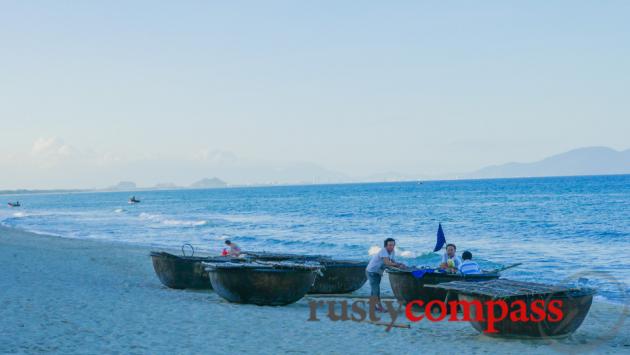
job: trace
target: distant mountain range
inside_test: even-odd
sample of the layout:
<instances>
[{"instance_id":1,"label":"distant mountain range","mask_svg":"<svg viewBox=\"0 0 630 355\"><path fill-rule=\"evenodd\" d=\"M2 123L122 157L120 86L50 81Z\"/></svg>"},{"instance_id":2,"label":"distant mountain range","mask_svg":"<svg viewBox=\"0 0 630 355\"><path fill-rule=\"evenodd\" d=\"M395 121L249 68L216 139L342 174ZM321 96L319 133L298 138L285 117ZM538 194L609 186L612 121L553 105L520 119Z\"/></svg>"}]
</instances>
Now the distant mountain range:
<instances>
[{"instance_id":1,"label":"distant mountain range","mask_svg":"<svg viewBox=\"0 0 630 355\"><path fill-rule=\"evenodd\" d=\"M296 163L281 165L270 165L242 164L213 166L213 170L234 180L229 186L265 186L289 184L305 184L403 181L426 180L499 178L562 176L595 175L630 174L630 149L619 151L606 147L585 147L554 155L536 162L522 163L514 162L505 164L489 166L470 173L427 175L387 172L361 177L352 177L307 163ZM163 182L151 187L138 187L133 181L122 181L115 185L104 189L4 190L0 194L14 194L56 192L98 191L128 191L162 189L209 188L218 188L227 187L228 183L216 177L202 179L188 186L178 186L171 182ZM245 184L238 180L251 175L257 176L261 182ZM161 170L152 170L150 166L141 166L147 170L159 174Z\"/></svg>"},{"instance_id":2,"label":"distant mountain range","mask_svg":"<svg viewBox=\"0 0 630 355\"><path fill-rule=\"evenodd\" d=\"M133 190L137 189L137 185L133 182L129 181L122 181L117 184L113 186L106 188L106 190L120 191L124 191Z\"/></svg>"},{"instance_id":3,"label":"distant mountain range","mask_svg":"<svg viewBox=\"0 0 630 355\"><path fill-rule=\"evenodd\" d=\"M606 147L587 147L576 149L549 157L539 161L528 163L518 163L514 162L500 165L489 166L463 176L465 178L500 178L523 177L564 176L593 175L630 174L630 149L623 151L619 151Z\"/></svg>"},{"instance_id":4,"label":"distant mountain range","mask_svg":"<svg viewBox=\"0 0 630 355\"><path fill-rule=\"evenodd\" d=\"M205 178L194 183L189 187L193 188L218 188L227 187L227 183L222 180L218 178L214 177L215 178Z\"/></svg>"},{"instance_id":5,"label":"distant mountain range","mask_svg":"<svg viewBox=\"0 0 630 355\"><path fill-rule=\"evenodd\" d=\"M175 184L170 182L157 184L153 187L143 188L138 187L134 182L128 181L122 181L115 185L104 189L106 191L124 191L139 190L162 189L179 189L192 188L196 189L205 188L221 188L229 186L225 181L215 177L212 178L205 178L198 181L194 183L187 187L182 186L178 186Z\"/></svg>"}]
</instances>

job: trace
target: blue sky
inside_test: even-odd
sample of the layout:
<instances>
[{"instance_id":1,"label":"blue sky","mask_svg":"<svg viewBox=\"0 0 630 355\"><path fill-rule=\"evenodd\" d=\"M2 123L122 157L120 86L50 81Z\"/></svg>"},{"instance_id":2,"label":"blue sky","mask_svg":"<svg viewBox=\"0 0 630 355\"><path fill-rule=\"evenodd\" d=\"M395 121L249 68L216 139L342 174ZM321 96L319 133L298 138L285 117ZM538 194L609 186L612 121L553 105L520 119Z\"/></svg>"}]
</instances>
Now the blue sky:
<instances>
[{"instance_id":1,"label":"blue sky","mask_svg":"<svg viewBox=\"0 0 630 355\"><path fill-rule=\"evenodd\" d=\"M0 5L0 121L3 133L0 142L0 168L8 172L0 188L95 186L130 178L146 184L168 181L184 183L209 175L221 175L221 165L211 161L204 169L171 174L177 164L224 157L255 175L257 166L291 170L306 163L350 176L364 176L386 172L432 175L473 170L489 164L535 160L576 147L602 145L622 150L630 147L630 102L627 89L630 81L630 25L627 20L630 4L626 1L589 2L585 1L384 2L286 1L174 2L166 5L147 1L69 2L3 1ZM151 160L157 167L149 173L120 170Z\"/></svg>"}]
</instances>

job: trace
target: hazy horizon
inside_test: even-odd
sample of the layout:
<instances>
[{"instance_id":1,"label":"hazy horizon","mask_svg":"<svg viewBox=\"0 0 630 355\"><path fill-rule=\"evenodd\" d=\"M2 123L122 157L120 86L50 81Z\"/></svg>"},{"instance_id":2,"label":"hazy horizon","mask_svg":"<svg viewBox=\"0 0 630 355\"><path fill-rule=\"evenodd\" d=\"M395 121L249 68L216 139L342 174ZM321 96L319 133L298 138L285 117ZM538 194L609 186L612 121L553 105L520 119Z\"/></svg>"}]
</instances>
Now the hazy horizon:
<instances>
[{"instance_id":1,"label":"hazy horizon","mask_svg":"<svg viewBox=\"0 0 630 355\"><path fill-rule=\"evenodd\" d=\"M146 186L171 182L181 186L212 175L236 184L309 181L320 182L393 174L409 176L445 176L510 162L532 162L579 147L606 146L620 151L629 149L630 110L625 89L630 78L627 16L630 3L617 1L602 3L563 1L551 3L494 2L453 4L421 2L341 4L336 2L296 3L289 1L156 4L152 2L39 3L24 1L0 3L0 39L6 48L0 59L0 128L4 132L0 141L0 189L104 188L124 179Z\"/></svg>"}]
</instances>

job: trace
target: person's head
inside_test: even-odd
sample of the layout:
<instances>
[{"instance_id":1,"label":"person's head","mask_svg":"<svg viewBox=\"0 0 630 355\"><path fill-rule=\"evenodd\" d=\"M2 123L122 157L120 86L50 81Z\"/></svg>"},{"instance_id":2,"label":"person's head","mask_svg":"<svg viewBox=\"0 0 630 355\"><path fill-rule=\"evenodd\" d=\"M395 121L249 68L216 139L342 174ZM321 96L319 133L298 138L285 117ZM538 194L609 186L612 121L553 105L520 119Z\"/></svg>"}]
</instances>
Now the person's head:
<instances>
[{"instance_id":1,"label":"person's head","mask_svg":"<svg viewBox=\"0 0 630 355\"><path fill-rule=\"evenodd\" d=\"M384 246L390 253L394 250L396 242L395 243L395 239L391 238L388 238L384 240Z\"/></svg>"},{"instance_id":2,"label":"person's head","mask_svg":"<svg viewBox=\"0 0 630 355\"><path fill-rule=\"evenodd\" d=\"M233 243L229 240L225 240L225 244L229 246Z\"/></svg>"},{"instance_id":3,"label":"person's head","mask_svg":"<svg viewBox=\"0 0 630 355\"><path fill-rule=\"evenodd\" d=\"M462 255L462 259L465 260L471 260L472 258L472 253L469 251L464 251Z\"/></svg>"},{"instance_id":4,"label":"person's head","mask_svg":"<svg viewBox=\"0 0 630 355\"><path fill-rule=\"evenodd\" d=\"M449 257L453 257L454 256L456 251L456 247L455 244L449 243L448 245L447 243L446 250L447 254Z\"/></svg>"}]
</instances>

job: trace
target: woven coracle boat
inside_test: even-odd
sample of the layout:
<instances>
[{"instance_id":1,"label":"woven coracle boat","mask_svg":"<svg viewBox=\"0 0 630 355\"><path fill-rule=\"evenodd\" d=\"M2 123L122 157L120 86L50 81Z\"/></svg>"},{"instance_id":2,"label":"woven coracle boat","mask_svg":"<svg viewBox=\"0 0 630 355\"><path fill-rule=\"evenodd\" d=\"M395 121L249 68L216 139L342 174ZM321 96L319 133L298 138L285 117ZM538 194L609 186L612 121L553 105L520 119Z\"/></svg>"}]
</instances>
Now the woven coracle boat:
<instances>
[{"instance_id":1,"label":"woven coracle boat","mask_svg":"<svg viewBox=\"0 0 630 355\"><path fill-rule=\"evenodd\" d=\"M349 293L359 289L364 285L367 279L366 270L368 262L345 260L339 260L329 259L329 260L319 260L323 267L321 274L317 276L313 285L307 292L313 294L336 294Z\"/></svg>"},{"instance_id":2,"label":"woven coracle boat","mask_svg":"<svg viewBox=\"0 0 630 355\"><path fill-rule=\"evenodd\" d=\"M349 260L336 260L329 256L263 252L252 252L248 251L243 253L250 259L262 261L289 261L306 262L311 261L320 263L323 267L320 274L317 275L315 282L308 293L313 294L336 294L349 293L359 289L364 285L367 280L367 276L365 270L367 266L368 262Z\"/></svg>"},{"instance_id":3,"label":"woven coracle boat","mask_svg":"<svg viewBox=\"0 0 630 355\"><path fill-rule=\"evenodd\" d=\"M161 252L154 251L150 253L154 270L160 281L167 287L177 289L211 289L212 287L208 275L201 262L221 262L236 261L236 258L226 257L210 257L180 256L161 251Z\"/></svg>"},{"instance_id":4,"label":"woven coracle boat","mask_svg":"<svg viewBox=\"0 0 630 355\"><path fill-rule=\"evenodd\" d=\"M204 262L203 264L208 274L213 288L218 295L231 302L274 306L291 304L302 298L312 286L316 276L322 267L319 263L287 261L279 262L271 262L253 261L253 262L231 263L233 262L224 263Z\"/></svg>"},{"instance_id":5,"label":"woven coracle boat","mask_svg":"<svg viewBox=\"0 0 630 355\"><path fill-rule=\"evenodd\" d=\"M476 283L462 282L452 282L430 286L437 289L456 294L459 301L464 301L470 304L474 301L481 302L481 310L474 306L470 307L470 321L473 327L479 331L491 336L535 338L564 337L569 335L578 329L586 317L590 308L595 290L591 288L583 288L535 283L502 279ZM503 310L495 306L491 306L486 302L504 300L510 312L520 307L525 309L524 313L515 317L510 315L492 323L493 332L489 332L488 317L491 311L494 320L501 318Z\"/></svg>"},{"instance_id":6,"label":"woven coracle boat","mask_svg":"<svg viewBox=\"0 0 630 355\"><path fill-rule=\"evenodd\" d=\"M434 269L414 269L404 270L393 268L388 268L387 270L391 287L396 299L404 303L410 302L414 300L421 300L426 303L435 300L445 301L446 291L438 288L430 288L425 286L454 281L459 281L474 282L485 281L499 278L500 274L497 272L469 275L463 275L458 273L454 274L442 272L434 272ZM430 272L422 272L418 275L418 271L432 271Z\"/></svg>"}]
</instances>

